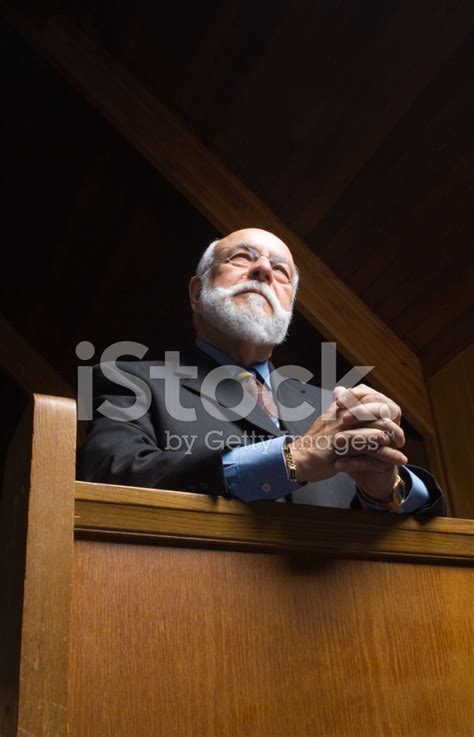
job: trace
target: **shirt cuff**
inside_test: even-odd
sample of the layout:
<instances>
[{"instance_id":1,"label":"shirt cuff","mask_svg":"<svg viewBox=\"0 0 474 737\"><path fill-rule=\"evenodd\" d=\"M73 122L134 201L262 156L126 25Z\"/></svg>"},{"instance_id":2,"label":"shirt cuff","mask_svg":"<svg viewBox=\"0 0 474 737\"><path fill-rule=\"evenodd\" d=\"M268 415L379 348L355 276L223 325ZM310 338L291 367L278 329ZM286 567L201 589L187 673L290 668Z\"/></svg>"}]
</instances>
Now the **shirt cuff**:
<instances>
[{"instance_id":1,"label":"shirt cuff","mask_svg":"<svg viewBox=\"0 0 474 737\"><path fill-rule=\"evenodd\" d=\"M428 490L424 482L409 469L405 465L400 468L402 477L411 484L410 489L407 495L406 500L402 507L397 513L414 513L426 505L430 498ZM383 511L380 507L365 500L358 496L363 508L368 510Z\"/></svg>"},{"instance_id":2,"label":"shirt cuff","mask_svg":"<svg viewBox=\"0 0 474 737\"><path fill-rule=\"evenodd\" d=\"M247 502L262 500L274 500L299 489L302 485L288 479L285 462L283 456L283 447L287 441L286 437L282 436L224 451L222 457L225 478L230 495Z\"/></svg>"}]
</instances>

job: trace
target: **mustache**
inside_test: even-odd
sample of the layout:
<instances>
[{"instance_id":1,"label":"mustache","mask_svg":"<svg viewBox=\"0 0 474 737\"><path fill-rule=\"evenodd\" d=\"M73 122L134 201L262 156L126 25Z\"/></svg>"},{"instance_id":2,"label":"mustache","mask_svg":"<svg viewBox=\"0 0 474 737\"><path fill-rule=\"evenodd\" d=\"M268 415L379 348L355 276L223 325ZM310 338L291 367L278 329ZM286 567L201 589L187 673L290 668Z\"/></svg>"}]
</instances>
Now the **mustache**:
<instances>
[{"instance_id":1,"label":"mustache","mask_svg":"<svg viewBox=\"0 0 474 737\"><path fill-rule=\"evenodd\" d=\"M260 294L268 300L275 311L291 312L283 309L275 295L267 284L254 280L248 280L246 281L227 288L217 287L216 289L222 294L228 297L232 297L244 292L252 291Z\"/></svg>"}]
</instances>

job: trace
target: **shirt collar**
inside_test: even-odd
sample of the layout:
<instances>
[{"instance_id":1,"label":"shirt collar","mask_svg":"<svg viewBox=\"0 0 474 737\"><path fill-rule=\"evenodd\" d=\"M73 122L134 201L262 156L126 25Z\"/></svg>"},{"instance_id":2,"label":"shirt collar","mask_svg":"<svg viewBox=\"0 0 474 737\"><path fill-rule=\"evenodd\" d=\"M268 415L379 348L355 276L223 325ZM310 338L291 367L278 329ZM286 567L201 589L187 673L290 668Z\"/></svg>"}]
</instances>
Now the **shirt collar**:
<instances>
[{"instance_id":1,"label":"shirt collar","mask_svg":"<svg viewBox=\"0 0 474 737\"><path fill-rule=\"evenodd\" d=\"M210 344L200 338L196 338L195 345L201 350L206 353L220 365L237 365L235 361ZM269 361L265 359L265 361L253 363L250 367L245 367L255 370L260 375L264 382L268 382L270 374L270 368Z\"/></svg>"}]
</instances>

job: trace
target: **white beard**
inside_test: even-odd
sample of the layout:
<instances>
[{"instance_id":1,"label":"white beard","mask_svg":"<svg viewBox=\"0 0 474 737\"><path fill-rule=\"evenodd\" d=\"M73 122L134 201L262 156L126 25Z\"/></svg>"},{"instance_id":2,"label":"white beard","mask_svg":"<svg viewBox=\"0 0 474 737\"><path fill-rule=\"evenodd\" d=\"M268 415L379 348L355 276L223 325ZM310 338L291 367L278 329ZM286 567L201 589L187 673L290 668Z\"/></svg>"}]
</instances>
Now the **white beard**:
<instances>
[{"instance_id":1,"label":"white beard","mask_svg":"<svg viewBox=\"0 0 474 737\"><path fill-rule=\"evenodd\" d=\"M215 328L235 339L247 340L260 345L278 345L285 340L292 315L292 311L283 309L277 298L268 285L259 281L250 280L228 288L212 287L208 286L208 279L204 278L199 302L200 306L200 313L203 319ZM250 293L245 295L245 303L237 306L233 298L237 294L244 292L250 289L254 290L260 294ZM265 309L268 301L273 309L270 315L266 314Z\"/></svg>"}]
</instances>

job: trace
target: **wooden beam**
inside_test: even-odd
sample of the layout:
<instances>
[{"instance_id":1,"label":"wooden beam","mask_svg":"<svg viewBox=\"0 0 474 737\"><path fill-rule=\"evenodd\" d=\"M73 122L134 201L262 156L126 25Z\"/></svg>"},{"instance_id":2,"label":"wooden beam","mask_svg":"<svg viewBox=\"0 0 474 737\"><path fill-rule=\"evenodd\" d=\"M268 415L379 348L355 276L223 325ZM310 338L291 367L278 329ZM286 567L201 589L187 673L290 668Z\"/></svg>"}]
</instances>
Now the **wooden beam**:
<instances>
[{"instance_id":1,"label":"wooden beam","mask_svg":"<svg viewBox=\"0 0 474 737\"><path fill-rule=\"evenodd\" d=\"M74 397L75 393L73 389L53 368L40 353L35 350L15 329L5 317L0 314L0 343L2 347L0 354L0 369L6 374L27 394L39 393L48 394L64 397Z\"/></svg>"},{"instance_id":2,"label":"wooden beam","mask_svg":"<svg viewBox=\"0 0 474 737\"><path fill-rule=\"evenodd\" d=\"M328 339L337 341L340 352L353 364L374 365L370 380L400 403L409 421L425 436L433 435L432 415L420 363L415 354L369 309L350 290L278 217L226 168L218 158L201 144L183 125L114 58L81 32L67 18L57 17L41 23L21 15L6 3L0 3L6 17L44 57L48 59L75 88L222 233L249 226L261 227L275 233L288 244L301 271L301 286L297 306L308 320Z\"/></svg>"}]
</instances>

